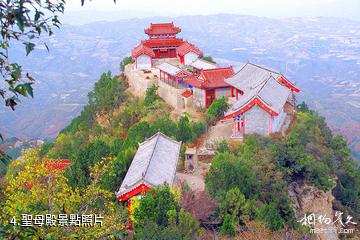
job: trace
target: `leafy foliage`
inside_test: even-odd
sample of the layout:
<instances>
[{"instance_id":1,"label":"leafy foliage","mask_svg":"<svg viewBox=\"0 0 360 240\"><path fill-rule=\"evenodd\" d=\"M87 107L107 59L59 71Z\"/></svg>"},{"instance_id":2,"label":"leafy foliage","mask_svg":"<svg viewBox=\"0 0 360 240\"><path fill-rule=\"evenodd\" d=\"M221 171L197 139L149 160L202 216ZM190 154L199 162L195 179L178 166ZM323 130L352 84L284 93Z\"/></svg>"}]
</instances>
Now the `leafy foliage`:
<instances>
[{"instance_id":1,"label":"leafy foliage","mask_svg":"<svg viewBox=\"0 0 360 240\"><path fill-rule=\"evenodd\" d=\"M12 159L11 158L11 157L4 153L0 150L0 176L4 174L5 174L7 166L9 165Z\"/></svg>"},{"instance_id":2,"label":"leafy foliage","mask_svg":"<svg viewBox=\"0 0 360 240\"><path fill-rule=\"evenodd\" d=\"M113 77L110 72L101 75L99 80L94 86L94 90L89 93L89 100L81 114L72 121L69 126L62 130L54 143L48 143L42 146L40 153L44 156L55 158L69 159L74 163L65 173L72 188L84 188L92 182L89 173L89 169L103 158L108 156L112 159L100 182L102 188L111 191L116 191L121 183L133 158L139 143L159 131L179 141L189 142L195 141L202 135L206 128L204 122L190 122L187 116L181 117L178 123L170 119L170 108L156 95L157 86L149 88L144 100L131 97L125 93L127 84L125 76Z\"/></svg>"},{"instance_id":3,"label":"leafy foliage","mask_svg":"<svg viewBox=\"0 0 360 240\"><path fill-rule=\"evenodd\" d=\"M41 239L68 239L72 238L87 239L93 239L101 237L112 238L124 235L125 230L126 212L124 208L113 201L113 193L99 188L99 180L109 164L109 159L104 160L95 165L90 171L92 181L90 185L80 193L69 186L62 170L54 170L49 167L47 158L42 159L38 157L38 151L31 149L22 155L21 160L15 160L10 164L8 172L5 179L6 181L4 188L4 198L0 203L0 225L4 226L3 230L6 237L24 239L32 238ZM40 226L23 228L19 226L13 226L8 223L14 215L19 221L24 213L32 215L40 215L51 214L55 215L62 214L76 214L101 215L104 217L103 224L108 227L102 227L98 224L93 227L65 227L53 226L44 228Z\"/></svg>"},{"instance_id":4,"label":"leafy foliage","mask_svg":"<svg viewBox=\"0 0 360 240\"><path fill-rule=\"evenodd\" d=\"M134 239L196 239L200 232L200 228L198 223L191 215L191 214L180 208L176 195L170 190L168 186L164 185L164 186L149 192L143 196L138 207L135 210L134 216L135 220L134 229Z\"/></svg>"},{"instance_id":5,"label":"leafy foliage","mask_svg":"<svg viewBox=\"0 0 360 240\"><path fill-rule=\"evenodd\" d=\"M123 73L125 69L125 66L134 62L134 59L131 57L125 57L120 64L120 68Z\"/></svg>"},{"instance_id":6,"label":"leafy foliage","mask_svg":"<svg viewBox=\"0 0 360 240\"><path fill-rule=\"evenodd\" d=\"M27 72L24 77L22 66L17 63L10 63L9 48L11 43L15 41L20 42L24 45L25 49L26 55L30 54L34 49L39 40L40 36L44 33L50 36L53 34L52 26L59 28L60 24L58 15L64 12L65 0L47 1L46 2L33 0L31 1L15 0L13 1L2 1L0 5L1 16L1 30L0 53L0 69L1 75L6 87L0 89L0 96L5 100L5 105L14 110L19 101L19 95L33 97L33 88L34 80L32 76ZM46 42L44 43L47 49Z\"/></svg>"},{"instance_id":7,"label":"leafy foliage","mask_svg":"<svg viewBox=\"0 0 360 240\"><path fill-rule=\"evenodd\" d=\"M216 143L216 151L221 153L225 152L229 150L229 146L227 141L226 140L222 140Z\"/></svg>"},{"instance_id":8,"label":"leafy foliage","mask_svg":"<svg viewBox=\"0 0 360 240\"><path fill-rule=\"evenodd\" d=\"M184 184L181 189L180 206L187 211L191 213L194 218L201 223L207 223L212 221L214 217L215 213L217 209L217 204L215 200L211 198L206 190L198 192L195 192L188 187L188 186Z\"/></svg>"},{"instance_id":9,"label":"leafy foliage","mask_svg":"<svg viewBox=\"0 0 360 240\"><path fill-rule=\"evenodd\" d=\"M215 120L219 118L224 116L224 114L228 108L229 106L225 98L226 97L223 97L219 99L215 99L210 106L207 111L207 116L209 121Z\"/></svg>"},{"instance_id":10,"label":"leafy foliage","mask_svg":"<svg viewBox=\"0 0 360 240\"><path fill-rule=\"evenodd\" d=\"M189 119L186 115L182 115L184 116L181 116L177 127L178 132L177 135L179 140L183 142L188 142L192 140L192 131Z\"/></svg>"},{"instance_id":11,"label":"leafy foliage","mask_svg":"<svg viewBox=\"0 0 360 240\"><path fill-rule=\"evenodd\" d=\"M157 91L159 87L156 85L152 85L151 87L146 90L146 93L144 102L145 106L148 106L155 102L155 101L159 99L158 94L157 96Z\"/></svg>"},{"instance_id":12,"label":"leafy foliage","mask_svg":"<svg viewBox=\"0 0 360 240\"><path fill-rule=\"evenodd\" d=\"M216 63L211 56L202 56L201 59L202 59L209 62L216 64Z\"/></svg>"},{"instance_id":13,"label":"leafy foliage","mask_svg":"<svg viewBox=\"0 0 360 240\"><path fill-rule=\"evenodd\" d=\"M224 219L224 221L220 229L220 233L224 235L235 236L236 234L236 230L232 219L230 215L226 215Z\"/></svg>"},{"instance_id":14,"label":"leafy foliage","mask_svg":"<svg viewBox=\"0 0 360 240\"><path fill-rule=\"evenodd\" d=\"M337 176L337 183L333 191L337 201L336 208L349 213L359 219L359 185L360 175L359 166L350 156L350 152L343 138L339 136L333 136L324 119L315 112L309 109L305 104L301 104L301 111L296 115L297 120L286 137L263 137L254 135L247 136L241 146L235 148L231 146L221 149L220 154L216 156L206 177L206 185L211 195L219 201L221 215L224 221L227 215L232 218L226 222L228 226L240 224L246 219L253 219L264 223L270 230L278 230L286 227L297 228L291 203L286 191L287 185L293 181L304 182L314 185L322 190L327 191L333 189Z\"/></svg>"}]
</instances>

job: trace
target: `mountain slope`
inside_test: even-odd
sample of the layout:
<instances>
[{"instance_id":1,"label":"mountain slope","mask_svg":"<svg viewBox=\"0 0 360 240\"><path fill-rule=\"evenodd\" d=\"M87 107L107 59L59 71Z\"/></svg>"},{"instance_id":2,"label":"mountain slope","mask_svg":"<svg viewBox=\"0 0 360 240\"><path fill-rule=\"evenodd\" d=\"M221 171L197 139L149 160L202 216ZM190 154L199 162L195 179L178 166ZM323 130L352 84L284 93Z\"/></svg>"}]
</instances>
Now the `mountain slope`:
<instances>
[{"instance_id":1,"label":"mountain slope","mask_svg":"<svg viewBox=\"0 0 360 240\"><path fill-rule=\"evenodd\" d=\"M296 82L302 90L302 97L312 107L326 117L333 130L344 134L357 156L360 150L360 74L358 70L360 65L360 24L354 21L328 18L299 18L278 20L248 16L228 15L211 15L209 16L190 16L171 19L165 18L154 18L123 20L115 22L100 22L79 26L64 25L61 30L56 32L54 38L48 40L51 51L47 53L45 48L38 49L29 58L22 58L23 46L14 46L13 51L17 57L38 80L35 89L35 99L26 99L15 113L0 108L0 131L10 136L36 138L53 137L79 112L86 101L86 95L99 73L109 69L117 73L120 60L144 37L143 29L151 22L173 21L183 29L181 36L198 45L206 54L211 55L222 64L232 63L236 66L242 62L250 61L279 70L291 80Z\"/></svg>"}]
</instances>

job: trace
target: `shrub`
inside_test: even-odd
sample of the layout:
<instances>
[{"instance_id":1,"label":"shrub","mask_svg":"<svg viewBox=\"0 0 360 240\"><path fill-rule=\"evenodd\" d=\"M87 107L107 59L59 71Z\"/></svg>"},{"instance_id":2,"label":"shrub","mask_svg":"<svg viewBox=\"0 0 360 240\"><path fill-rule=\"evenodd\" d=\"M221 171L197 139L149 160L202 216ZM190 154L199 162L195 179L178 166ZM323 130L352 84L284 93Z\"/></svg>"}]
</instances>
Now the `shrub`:
<instances>
[{"instance_id":1,"label":"shrub","mask_svg":"<svg viewBox=\"0 0 360 240\"><path fill-rule=\"evenodd\" d=\"M229 106L227 102L226 101L225 97L223 97L219 99L215 99L208 109L207 112L207 117L208 121L212 121L224 116L225 111L227 110Z\"/></svg>"},{"instance_id":2,"label":"shrub","mask_svg":"<svg viewBox=\"0 0 360 240\"><path fill-rule=\"evenodd\" d=\"M222 140L216 143L216 151L220 153L223 153L229 150L228 142L226 140Z\"/></svg>"},{"instance_id":3,"label":"shrub","mask_svg":"<svg viewBox=\"0 0 360 240\"><path fill-rule=\"evenodd\" d=\"M211 56L202 56L204 57L200 58L204 60L215 64L216 63Z\"/></svg>"},{"instance_id":4,"label":"shrub","mask_svg":"<svg viewBox=\"0 0 360 240\"><path fill-rule=\"evenodd\" d=\"M177 137L179 141L181 141L185 143L191 141L192 137L192 131L190 123L188 118L185 114L184 116L181 116L178 125L178 137Z\"/></svg>"},{"instance_id":5,"label":"shrub","mask_svg":"<svg viewBox=\"0 0 360 240\"><path fill-rule=\"evenodd\" d=\"M158 99L159 99L158 94L157 96L157 91L159 87L155 85L152 86L146 90L146 94L145 98L144 103L145 106L149 106L153 103Z\"/></svg>"},{"instance_id":6,"label":"shrub","mask_svg":"<svg viewBox=\"0 0 360 240\"><path fill-rule=\"evenodd\" d=\"M236 232L234 224L232 219L230 215L226 215L224 219L224 221L222 225L221 224L220 232L221 234L231 236L235 236L236 234Z\"/></svg>"},{"instance_id":7,"label":"shrub","mask_svg":"<svg viewBox=\"0 0 360 240\"><path fill-rule=\"evenodd\" d=\"M194 141L198 139L198 138L202 136L201 135L205 133L206 131L207 126L205 122L193 122L191 125L191 127L193 135L192 140Z\"/></svg>"},{"instance_id":8,"label":"shrub","mask_svg":"<svg viewBox=\"0 0 360 240\"><path fill-rule=\"evenodd\" d=\"M120 64L121 71L123 72L125 70L125 66L134 62L135 61L132 57L128 56L130 57L125 57Z\"/></svg>"}]
</instances>

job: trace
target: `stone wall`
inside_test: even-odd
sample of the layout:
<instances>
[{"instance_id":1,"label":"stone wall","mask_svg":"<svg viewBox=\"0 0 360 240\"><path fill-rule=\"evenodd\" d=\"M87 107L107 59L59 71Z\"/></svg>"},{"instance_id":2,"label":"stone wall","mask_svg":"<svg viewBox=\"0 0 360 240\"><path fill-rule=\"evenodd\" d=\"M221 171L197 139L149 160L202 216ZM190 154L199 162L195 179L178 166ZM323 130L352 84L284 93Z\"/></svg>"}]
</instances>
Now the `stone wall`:
<instances>
[{"instance_id":1,"label":"stone wall","mask_svg":"<svg viewBox=\"0 0 360 240\"><path fill-rule=\"evenodd\" d=\"M140 55L140 56L136 58L136 68L139 69L150 69L151 67L151 58L148 56L144 54Z\"/></svg>"},{"instance_id":2,"label":"stone wall","mask_svg":"<svg viewBox=\"0 0 360 240\"><path fill-rule=\"evenodd\" d=\"M269 113L268 113L260 107L256 105L249 110L244 114L245 118L245 128L246 134L248 134L257 133L261 135L265 135L265 136L269 134L269 121L270 117Z\"/></svg>"},{"instance_id":3,"label":"stone wall","mask_svg":"<svg viewBox=\"0 0 360 240\"><path fill-rule=\"evenodd\" d=\"M159 86L157 93L165 102L174 108L179 111L186 112L190 112L194 111L194 100L196 96L204 102L205 94L203 90L198 91L198 95L193 94L191 97L186 98L181 95L185 90L184 88L178 89L167 84L159 79L160 74L159 70L155 68L150 68L151 71L135 70L133 69L133 65L129 63L125 68L124 72L128 79L130 88L129 87L129 91L134 95L138 97L145 97L146 92L147 88L148 88L155 84L155 85Z\"/></svg>"},{"instance_id":4,"label":"stone wall","mask_svg":"<svg viewBox=\"0 0 360 240\"><path fill-rule=\"evenodd\" d=\"M181 94L184 90L185 89L177 89L171 86L164 82L159 80L158 83L159 88L158 91L158 95L163 99L170 105L175 108L180 109L186 108L185 107L185 101Z\"/></svg>"},{"instance_id":5,"label":"stone wall","mask_svg":"<svg viewBox=\"0 0 360 240\"><path fill-rule=\"evenodd\" d=\"M129 90L132 94L138 97L144 97L146 93L147 88L150 88L152 85L157 84L157 77L153 72L145 73L144 71L140 70L133 70L133 64L128 64L130 65L125 66L125 70L124 73L126 76L128 80L130 89Z\"/></svg>"},{"instance_id":6,"label":"stone wall","mask_svg":"<svg viewBox=\"0 0 360 240\"><path fill-rule=\"evenodd\" d=\"M194 87L193 90L193 94L194 98L193 100L196 107L205 108L205 90L197 88Z\"/></svg>"}]
</instances>

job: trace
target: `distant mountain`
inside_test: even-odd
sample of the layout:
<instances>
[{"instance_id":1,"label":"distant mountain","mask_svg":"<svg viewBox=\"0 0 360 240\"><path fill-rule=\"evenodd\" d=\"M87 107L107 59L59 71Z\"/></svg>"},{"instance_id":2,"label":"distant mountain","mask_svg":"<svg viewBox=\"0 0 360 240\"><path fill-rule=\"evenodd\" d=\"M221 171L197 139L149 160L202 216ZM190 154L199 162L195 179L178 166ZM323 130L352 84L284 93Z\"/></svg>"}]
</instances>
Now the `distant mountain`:
<instances>
[{"instance_id":1,"label":"distant mountain","mask_svg":"<svg viewBox=\"0 0 360 240\"><path fill-rule=\"evenodd\" d=\"M8 138L3 142L1 143L0 148L0 155L2 152L13 159L15 159L19 157L23 149L34 148L39 147L42 143L43 145L44 141L38 139L28 140L22 140L15 137L10 137L12 138Z\"/></svg>"},{"instance_id":2,"label":"distant mountain","mask_svg":"<svg viewBox=\"0 0 360 240\"><path fill-rule=\"evenodd\" d=\"M78 26L64 25L61 30L56 32L54 38L46 39L51 50L49 54L44 47L39 48L27 58L23 58L23 46L13 46L14 59L23 63L28 71L34 74L37 80L34 99L26 99L15 112L5 109L0 109L0 132L4 132L7 136L15 136L21 138L37 138L54 137L81 109L86 102L86 95L102 72L110 70L117 74L120 62L140 40L146 38L142 30L151 22L173 21L182 28L181 36L198 45L207 55L211 55L220 62L238 64L248 61L264 65L279 70L302 89L301 99L320 112L327 120L335 132L340 132L345 135L358 158L360 154L360 22L330 18L295 18L279 20L249 16L229 15L212 15L210 16L190 16L173 18L152 18L124 20L113 22L99 22Z\"/></svg>"}]
</instances>

